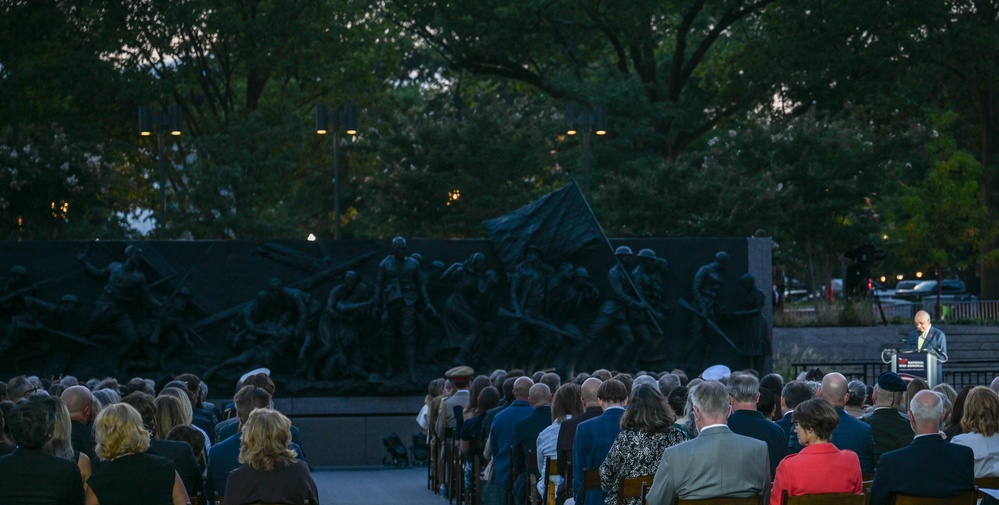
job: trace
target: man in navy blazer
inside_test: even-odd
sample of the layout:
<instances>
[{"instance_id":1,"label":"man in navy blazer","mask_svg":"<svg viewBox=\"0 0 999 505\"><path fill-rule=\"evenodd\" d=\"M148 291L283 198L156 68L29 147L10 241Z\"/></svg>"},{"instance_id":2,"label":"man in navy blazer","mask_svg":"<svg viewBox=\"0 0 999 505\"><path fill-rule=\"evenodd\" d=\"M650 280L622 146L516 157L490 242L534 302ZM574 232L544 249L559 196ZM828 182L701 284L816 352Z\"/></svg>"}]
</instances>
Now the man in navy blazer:
<instances>
[{"instance_id":1,"label":"man in navy blazer","mask_svg":"<svg viewBox=\"0 0 999 505\"><path fill-rule=\"evenodd\" d=\"M909 419L916 435L911 444L903 448L883 454L878 462L870 492L872 505L890 505L893 493L925 497L952 497L974 490L974 453L970 447L949 443L941 435L940 430L944 415L943 402L938 394L928 389L917 393L910 402Z\"/></svg>"},{"instance_id":2,"label":"man in navy blazer","mask_svg":"<svg viewBox=\"0 0 999 505\"><path fill-rule=\"evenodd\" d=\"M209 500L214 499L214 495L224 496L226 483L230 472L241 466L238 460L240 449L242 420L247 419L252 411L257 408L273 408L271 394L259 386L245 385L234 397L237 418L240 419L240 428L235 435L217 444L213 445L208 454L207 471L205 482L205 497ZM300 447L292 442L291 447L297 453L297 458L304 461L304 457Z\"/></svg>"},{"instance_id":3,"label":"man in navy blazer","mask_svg":"<svg viewBox=\"0 0 999 505\"><path fill-rule=\"evenodd\" d=\"M528 401L530 390L534 383L529 377L518 377L513 384L513 391L514 401L505 409L497 414L492 423L489 436L489 449L492 455L493 475L489 485L491 489L486 491L489 495L498 494L502 496L501 503L508 503L507 491L513 485L508 481L513 457L513 448L515 440L515 434L514 427L516 422L528 417L534 412ZM484 502L490 501L486 498Z\"/></svg>"},{"instance_id":4,"label":"man in navy blazer","mask_svg":"<svg viewBox=\"0 0 999 505\"><path fill-rule=\"evenodd\" d=\"M514 423L514 435L512 463L515 472L518 476L513 488L516 503L521 504L526 501L528 477L527 473L528 453L537 451L537 437L546 428L552 424L551 413L551 405L552 394L548 384L538 383L530 387L528 400L534 410L529 416ZM535 477L540 477L540 473L536 469L534 473Z\"/></svg>"},{"instance_id":5,"label":"man in navy blazer","mask_svg":"<svg viewBox=\"0 0 999 505\"><path fill-rule=\"evenodd\" d=\"M728 426L733 433L756 439L765 442L768 448L768 456L770 467L770 478L773 479L778 464L788 454L787 434L781 427L766 418L756 407L760 396L759 381L754 375L747 373L734 373L727 384L727 390L731 398L732 410L728 418Z\"/></svg>"},{"instance_id":6,"label":"man in navy blazer","mask_svg":"<svg viewBox=\"0 0 999 505\"><path fill-rule=\"evenodd\" d=\"M906 341L906 350L911 351L923 351L932 350L946 357L947 351L946 335L942 331L931 325L930 316L928 312L922 310L917 312L914 318L916 329L910 332Z\"/></svg>"},{"instance_id":7,"label":"man in navy blazer","mask_svg":"<svg viewBox=\"0 0 999 505\"><path fill-rule=\"evenodd\" d=\"M814 397L813 392L806 382L795 380L784 385L781 394L781 409L784 414L782 418L775 423L785 431L785 438L789 440L792 436L796 437L792 427L792 414L794 409L797 405Z\"/></svg>"},{"instance_id":8,"label":"man in navy blazer","mask_svg":"<svg viewBox=\"0 0 999 505\"><path fill-rule=\"evenodd\" d=\"M585 471L599 469L621 429L620 424L627 401L627 387L617 379L611 379L601 384L597 393L598 401L603 410L603 414L578 425L573 446L573 495L578 505L603 505L605 500L605 492L599 487L587 491L585 502L579 502Z\"/></svg>"},{"instance_id":9,"label":"man in navy blazer","mask_svg":"<svg viewBox=\"0 0 999 505\"><path fill-rule=\"evenodd\" d=\"M844 410L849 394L847 379L841 373L833 372L824 376L817 396L830 402L835 408L840 419L839 425L833 430L830 442L834 444L839 450L850 450L857 453L863 474L870 474L874 469L876 451L871 426L855 418ZM795 437L791 437L791 453L796 453L802 448Z\"/></svg>"}]
</instances>

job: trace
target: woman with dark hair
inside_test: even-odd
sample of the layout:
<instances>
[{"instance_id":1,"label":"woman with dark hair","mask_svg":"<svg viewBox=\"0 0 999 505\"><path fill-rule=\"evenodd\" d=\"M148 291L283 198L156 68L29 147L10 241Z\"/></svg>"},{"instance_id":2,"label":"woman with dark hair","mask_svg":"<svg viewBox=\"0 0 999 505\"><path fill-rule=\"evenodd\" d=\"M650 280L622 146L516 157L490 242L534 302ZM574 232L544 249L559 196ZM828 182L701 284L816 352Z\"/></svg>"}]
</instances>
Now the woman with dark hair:
<instances>
[{"instance_id":1,"label":"woman with dark hair","mask_svg":"<svg viewBox=\"0 0 999 505\"><path fill-rule=\"evenodd\" d=\"M478 375L471 383L469 389L469 401L463 410L463 420L466 421L475 416L477 412L478 396L481 391L486 387L491 386L491 382L487 376L483 375Z\"/></svg>"},{"instance_id":2,"label":"woman with dark hair","mask_svg":"<svg viewBox=\"0 0 999 505\"><path fill-rule=\"evenodd\" d=\"M84 485L76 462L46 453L43 448L54 428L57 414L52 398L35 395L17 404L10 413L8 420L11 433L18 448L11 454L0 458L0 503L9 504L82 505L84 500Z\"/></svg>"},{"instance_id":3,"label":"woman with dark hair","mask_svg":"<svg viewBox=\"0 0 999 505\"><path fill-rule=\"evenodd\" d=\"M545 460L549 457L553 460L557 460L557 442L561 426L564 421L578 415L582 414L583 410L581 387L577 384L570 382L561 386L555 393L552 400L551 408L552 424L544 429L536 439L538 467L543 475L545 471ZM544 479L540 479L537 486L540 495L544 496L546 484ZM555 476L552 482L557 486L562 478Z\"/></svg>"},{"instance_id":4,"label":"woman with dark hair","mask_svg":"<svg viewBox=\"0 0 999 505\"><path fill-rule=\"evenodd\" d=\"M482 450L485 441L481 439L482 425L487 411L499 405L499 394L495 387L485 386L478 394L476 398L476 410L473 416L463 423L459 435L459 449L466 459L465 474L466 486L474 486L473 472L475 457L482 457Z\"/></svg>"},{"instance_id":5,"label":"woman with dark hair","mask_svg":"<svg viewBox=\"0 0 999 505\"><path fill-rule=\"evenodd\" d=\"M621 419L621 431L612 445L606 458L599 468L601 487L606 493L606 503L616 503L621 477L636 477L655 474L663 454L667 448L690 439L685 433L674 426L676 416L659 391L649 386L640 386L632 390L628 402L628 406ZM640 505L642 499L630 498L625 502L629 505Z\"/></svg>"},{"instance_id":6,"label":"woman with dark hair","mask_svg":"<svg viewBox=\"0 0 999 505\"><path fill-rule=\"evenodd\" d=\"M975 478L999 476L999 419L997 415L999 411L999 395L986 386L976 386L966 396L963 416L960 422L963 432L952 439L953 443L967 446L973 448L975 464Z\"/></svg>"},{"instance_id":7,"label":"woman with dark hair","mask_svg":"<svg viewBox=\"0 0 999 505\"><path fill-rule=\"evenodd\" d=\"M974 386L968 386L964 387L957 395L953 403L952 409L947 421L944 431L948 440L951 440L958 435L964 433L961 422L964 414L966 400Z\"/></svg>"},{"instance_id":8,"label":"woman with dark hair","mask_svg":"<svg viewBox=\"0 0 999 505\"><path fill-rule=\"evenodd\" d=\"M805 447L799 453L787 455L778 465L770 496L770 505L781 505L783 492L791 496L826 493L851 493L858 494L862 492L862 476L859 458L855 452L848 450L839 450L829 442L832 432L839 423L839 416L833 406L826 399L816 398L801 403L795 408L792 416L793 426L799 443Z\"/></svg>"}]
</instances>

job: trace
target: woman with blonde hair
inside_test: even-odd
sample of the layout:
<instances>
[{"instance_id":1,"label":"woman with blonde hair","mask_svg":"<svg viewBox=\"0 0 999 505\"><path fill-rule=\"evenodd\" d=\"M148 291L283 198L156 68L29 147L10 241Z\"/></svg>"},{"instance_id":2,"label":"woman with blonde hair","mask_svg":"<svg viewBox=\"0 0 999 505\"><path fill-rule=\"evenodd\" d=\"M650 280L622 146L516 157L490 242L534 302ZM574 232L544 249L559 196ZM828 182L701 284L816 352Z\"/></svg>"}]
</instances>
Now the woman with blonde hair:
<instances>
[{"instance_id":1,"label":"woman with blonde hair","mask_svg":"<svg viewBox=\"0 0 999 505\"><path fill-rule=\"evenodd\" d=\"M76 463L80 471L85 489L87 488L87 482L92 472L92 462L86 454L74 450L71 443L72 431L72 424L69 411L65 403L58 397L50 397L55 405L56 417L52 436L42 449L49 454L67 459Z\"/></svg>"},{"instance_id":2,"label":"woman with blonde hair","mask_svg":"<svg viewBox=\"0 0 999 505\"><path fill-rule=\"evenodd\" d=\"M149 446L149 434L143 426L141 416L132 406L122 403L105 406L94 421L94 432L96 443L96 453L102 462L94 471L89 480L89 488L86 495L86 505L132 505L139 503L146 505L186 505L189 500L188 494L172 462L168 459L145 453Z\"/></svg>"},{"instance_id":3,"label":"woman with blonde hair","mask_svg":"<svg viewBox=\"0 0 999 505\"><path fill-rule=\"evenodd\" d=\"M155 421L155 435L157 439L166 440L169 433L174 427L189 424L189 420L185 415L181 401L172 396L159 396L153 401L156 408Z\"/></svg>"},{"instance_id":4,"label":"woman with blonde hair","mask_svg":"<svg viewBox=\"0 0 999 505\"><path fill-rule=\"evenodd\" d=\"M964 432L953 437L953 443L971 447L974 453L975 469L975 478L999 476L999 419L997 415L999 411L999 394L984 386L977 386L969 391L965 400L963 414L959 424Z\"/></svg>"},{"instance_id":5,"label":"woman with blonde hair","mask_svg":"<svg viewBox=\"0 0 999 505\"><path fill-rule=\"evenodd\" d=\"M190 398L185 390L175 387L166 387L160 393L160 397L165 396L170 396L175 398L180 402L180 406L182 410L184 420L182 424L190 425L202 433L205 439L205 451L210 451L212 445L211 440L206 432L201 428L193 424L193 407ZM164 432L164 437L169 433L169 429ZM157 428L157 432L161 431ZM163 439L165 438L157 437Z\"/></svg>"},{"instance_id":6,"label":"woman with blonde hair","mask_svg":"<svg viewBox=\"0 0 999 505\"><path fill-rule=\"evenodd\" d=\"M255 503L304 503L308 499L310 503L318 504L318 491L307 464L297 458L296 452L291 449L291 421L280 412L267 408L259 408L252 411L243 425L240 445L239 462L244 465L230 472L225 488L224 505L241 505Z\"/></svg>"}]
</instances>

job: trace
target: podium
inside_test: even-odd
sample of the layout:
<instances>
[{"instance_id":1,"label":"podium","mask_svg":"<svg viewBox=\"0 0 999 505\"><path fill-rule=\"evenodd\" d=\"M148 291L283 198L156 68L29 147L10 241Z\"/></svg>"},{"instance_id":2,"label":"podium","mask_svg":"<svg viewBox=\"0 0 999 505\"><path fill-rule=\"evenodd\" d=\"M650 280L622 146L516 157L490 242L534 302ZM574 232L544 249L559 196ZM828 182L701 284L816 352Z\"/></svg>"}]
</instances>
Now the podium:
<instances>
[{"instance_id":1,"label":"podium","mask_svg":"<svg viewBox=\"0 0 999 505\"><path fill-rule=\"evenodd\" d=\"M882 353L882 359L886 364L890 363L892 372L896 373L908 383L914 378L918 378L927 382L931 388L944 381L943 376L942 364L948 359L932 350L922 351L906 351L895 349L885 349Z\"/></svg>"}]
</instances>

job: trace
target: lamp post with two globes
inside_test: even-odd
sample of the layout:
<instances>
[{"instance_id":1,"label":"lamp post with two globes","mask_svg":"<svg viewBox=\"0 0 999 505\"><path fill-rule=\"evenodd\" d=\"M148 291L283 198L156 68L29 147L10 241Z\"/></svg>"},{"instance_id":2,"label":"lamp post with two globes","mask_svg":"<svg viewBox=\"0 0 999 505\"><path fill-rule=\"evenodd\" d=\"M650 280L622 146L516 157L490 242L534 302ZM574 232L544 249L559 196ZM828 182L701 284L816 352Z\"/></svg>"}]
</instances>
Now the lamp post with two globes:
<instances>
[{"instance_id":1,"label":"lamp post with two globes","mask_svg":"<svg viewBox=\"0 0 999 505\"><path fill-rule=\"evenodd\" d=\"M340 167L339 148L341 132L352 136L357 133L357 112L354 105L347 103L342 109L330 111L325 104L318 105L316 111L316 133L322 135L333 133L334 183L334 239L341 239L340 178Z\"/></svg>"},{"instance_id":2,"label":"lamp post with two globes","mask_svg":"<svg viewBox=\"0 0 999 505\"><path fill-rule=\"evenodd\" d=\"M584 190L587 200L591 198L590 187L591 161L590 156L590 138L592 133L603 137L607 132L607 118L606 107L601 105L589 111L580 111L574 106L568 106L566 114L569 126L566 132L570 136L582 134L583 144Z\"/></svg>"},{"instance_id":3,"label":"lamp post with two globes","mask_svg":"<svg viewBox=\"0 0 999 505\"><path fill-rule=\"evenodd\" d=\"M139 127L141 136L151 136L155 128L158 138L159 188L160 199L159 212L157 220L160 227L165 229L167 222L166 202L165 191L166 181L164 152L165 136L168 130L172 136L180 136L182 132L182 126L183 120L180 105L172 105L166 110L156 113L151 112L148 106L139 106Z\"/></svg>"}]
</instances>

